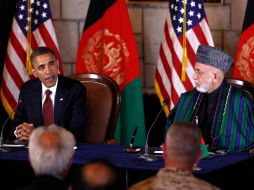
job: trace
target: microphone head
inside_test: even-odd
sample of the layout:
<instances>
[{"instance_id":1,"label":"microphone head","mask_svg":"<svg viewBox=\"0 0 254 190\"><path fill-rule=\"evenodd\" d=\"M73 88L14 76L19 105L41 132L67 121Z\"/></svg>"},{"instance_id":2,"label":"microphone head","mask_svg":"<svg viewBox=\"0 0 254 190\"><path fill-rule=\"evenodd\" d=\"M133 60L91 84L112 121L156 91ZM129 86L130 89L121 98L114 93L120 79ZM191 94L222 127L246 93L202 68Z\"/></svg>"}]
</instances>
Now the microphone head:
<instances>
[{"instance_id":1,"label":"microphone head","mask_svg":"<svg viewBox=\"0 0 254 190\"><path fill-rule=\"evenodd\" d=\"M164 105L168 105L169 101L169 99L164 99L163 104Z\"/></svg>"}]
</instances>

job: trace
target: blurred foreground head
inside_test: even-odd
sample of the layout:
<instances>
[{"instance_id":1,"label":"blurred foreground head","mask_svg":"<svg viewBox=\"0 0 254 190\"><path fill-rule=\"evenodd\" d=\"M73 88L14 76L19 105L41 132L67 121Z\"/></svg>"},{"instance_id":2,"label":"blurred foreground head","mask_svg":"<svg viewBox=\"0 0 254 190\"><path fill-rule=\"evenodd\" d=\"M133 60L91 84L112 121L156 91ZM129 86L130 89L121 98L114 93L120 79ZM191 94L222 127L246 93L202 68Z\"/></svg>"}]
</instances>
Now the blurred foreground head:
<instances>
[{"instance_id":1,"label":"blurred foreground head","mask_svg":"<svg viewBox=\"0 0 254 190\"><path fill-rule=\"evenodd\" d=\"M200 147L201 145L201 134L199 128L195 125L188 123L181 122L179 123L175 123L171 125L167 132L166 137L165 143L163 147L164 151L164 157L166 165L166 167L175 167L181 169L188 169L192 170L193 165L198 161L201 155Z\"/></svg>"},{"instance_id":2,"label":"blurred foreground head","mask_svg":"<svg viewBox=\"0 0 254 190\"><path fill-rule=\"evenodd\" d=\"M47 127L39 127L33 130L29 140L29 157L30 163L36 175L49 175L54 176L60 178L64 178L68 171L73 157L74 152L75 140L73 134L64 128L55 125L51 125Z\"/></svg>"},{"instance_id":3,"label":"blurred foreground head","mask_svg":"<svg viewBox=\"0 0 254 190\"><path fill-rule=\"evenodd\" d=\"M109 161L100 159L94 159L96 160L92 160L87 163L78 171L77 175L74 179L72 187L72 190L117 190L119 186L118 181L117 173L116 169Z\"/></svg>"}]
</instances>

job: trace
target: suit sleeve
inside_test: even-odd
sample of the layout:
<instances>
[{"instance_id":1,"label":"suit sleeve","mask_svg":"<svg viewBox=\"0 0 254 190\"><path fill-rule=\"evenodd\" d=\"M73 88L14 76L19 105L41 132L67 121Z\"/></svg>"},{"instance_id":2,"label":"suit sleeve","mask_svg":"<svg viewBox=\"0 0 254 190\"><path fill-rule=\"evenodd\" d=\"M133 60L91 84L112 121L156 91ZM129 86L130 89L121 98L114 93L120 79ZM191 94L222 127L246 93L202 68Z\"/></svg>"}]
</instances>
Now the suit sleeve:
<instances>
[{"instance_id":1,"label":"suit sleeve","mask_svg":"<svg viewBox=\"0 0 254 190\"><path fill-rule=\"evenodd\" d=\"M15 112L14 117L13 123L10 130L10 137L13 138L15 137L14 132L16 129L16 127L26 121L26 117L24 103L24 92L21 87L20 96L19 94L18 104Z\"/></svg>"}]
</instances>

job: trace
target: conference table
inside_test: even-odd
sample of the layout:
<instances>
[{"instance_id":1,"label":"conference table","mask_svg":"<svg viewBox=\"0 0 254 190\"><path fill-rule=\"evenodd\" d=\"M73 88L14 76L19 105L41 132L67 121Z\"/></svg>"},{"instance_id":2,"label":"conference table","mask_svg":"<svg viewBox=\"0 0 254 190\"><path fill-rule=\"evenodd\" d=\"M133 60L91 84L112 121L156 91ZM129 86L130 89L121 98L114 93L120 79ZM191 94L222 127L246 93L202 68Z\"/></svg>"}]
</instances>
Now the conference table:
<instances>
[{"instance_id":1,"label":"conference table","mask_svg":"<svg viewBox=\"0 0 254 190\"><path fill-rule=\"evenodd\" d=\"M164 167L164 163L162 155L158 155L158 160L151 162L145 161L139 158L142 153L125 153L125 146L121 145L91 144L78 144L75 152L73 162L70 173L80 167L91 159L106 159L113 163L118 168L121 173L121 177L123 188L124 189L136 182L147 178L153 175L155 175L160 168ZM211 156L206 159L202 159L197 165L198 170L194 170L194 175L200 178L208 181L224 189L237 189L240 187L241 189L250 184L252 179L254 179L254 154L247 152L239 152L237 153L228 153L222 156ZM28 161L28 150L26 146L21 148L12 148L12 150L8 152L0 152L0 169L1 173L0 177L2 186L8 189L15 188L21 185L25 185L30 182L33 176L33 173ZM160 148L151 148L152 151ZM14 180L16 184L13 183Z\"/></svg>"}]
</instances>

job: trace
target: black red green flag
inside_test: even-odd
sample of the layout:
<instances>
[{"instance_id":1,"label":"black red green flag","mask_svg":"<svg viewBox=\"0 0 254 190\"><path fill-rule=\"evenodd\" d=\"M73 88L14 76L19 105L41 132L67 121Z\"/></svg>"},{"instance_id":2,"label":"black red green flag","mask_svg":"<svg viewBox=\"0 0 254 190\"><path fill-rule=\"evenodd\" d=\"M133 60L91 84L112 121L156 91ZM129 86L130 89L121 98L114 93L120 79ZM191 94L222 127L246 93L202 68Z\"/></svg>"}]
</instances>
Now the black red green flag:
<instances>
[{"instance_id":1,"label":"black red green flag","mask_svg":"<svg viewBox=\"0 0 254 190\"><path fill-rule=\"evenodd\" d=\"M252 0L248 0L244 19L242 32L238 45L238 49L235 60L234 65L234 78L244 80L249 82L254 83L254 10L254 1Z\"/></svg>"},{"instance_id":2,"label":"black red green flag","mask_svg":"<svg viewBox=\"0 0 254 190\"><path fill-rule=\"evenodd\" d=\"M141 81L138 55L137 50L125 0L91 0L86 19L84 28L80 42L77 56L76 73L98 73L106 75L114 79L117 83L121 92L121 107L116 130L115 137L121 144L129 144L132 133L137 125L138 126L138 130L135 141L135 145L143 145L145 142L145 131L144 116Z\"/></svg>"}]
</instances>

